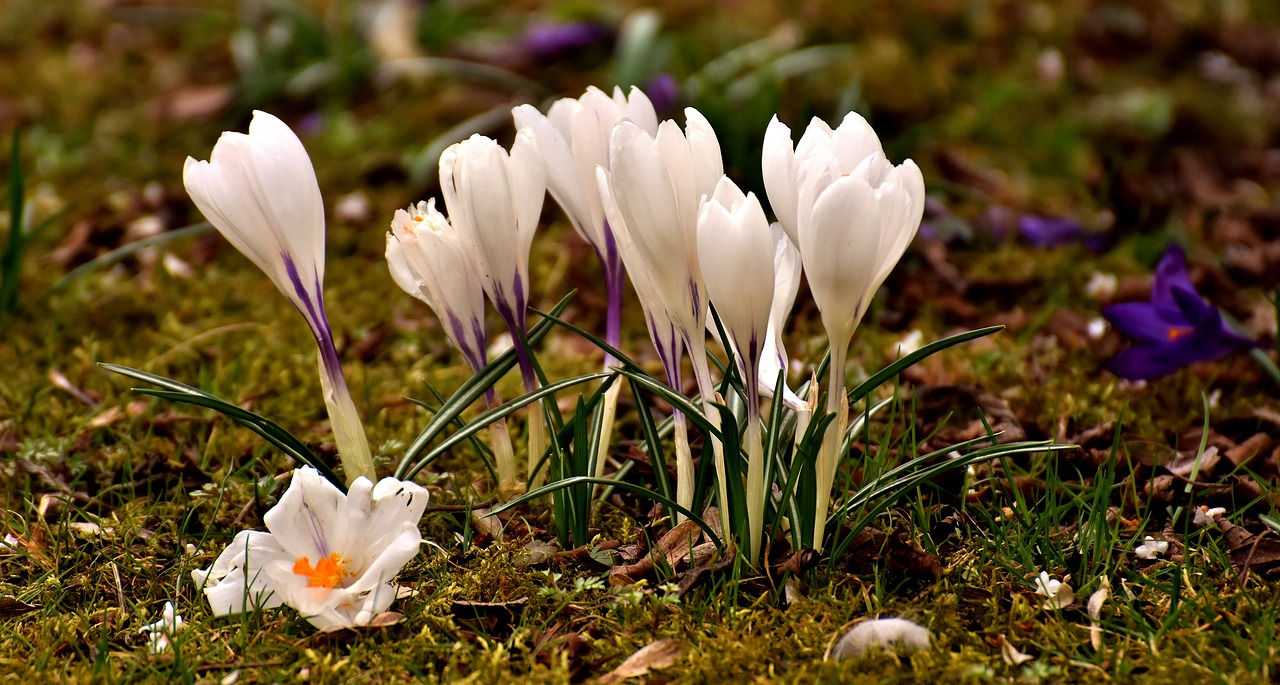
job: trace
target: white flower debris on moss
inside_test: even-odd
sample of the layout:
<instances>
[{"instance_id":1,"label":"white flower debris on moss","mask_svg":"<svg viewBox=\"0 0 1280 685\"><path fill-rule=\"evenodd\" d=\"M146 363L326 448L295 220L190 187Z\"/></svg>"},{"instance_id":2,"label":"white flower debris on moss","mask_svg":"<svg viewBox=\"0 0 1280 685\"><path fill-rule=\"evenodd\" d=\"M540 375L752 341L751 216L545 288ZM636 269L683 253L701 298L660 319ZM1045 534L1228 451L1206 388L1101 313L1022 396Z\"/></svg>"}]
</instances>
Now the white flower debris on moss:
<instances>
[{"instance_id":1,"label":"white flower debris on moss","mask_svg":"<svg viewBox=\"0 0 1280 685\"><path fill-rule=\"evenodd\" d=\"M858 657L876 648L897 652L908 652L929 649L931 641L931 635L928 629L907 619L893 617L866 620L858 624L845 633L832 650L831 657L837 661Z\"/></svg>"},{"instance_id":2,"label":"white flower debris on moss","mask_svg":"<svg viewBox=\"0 0 1280 685\"><path fill-rule=\"evenodd\" d=\"M1075 602L1074 590L1068 583L1070 576L1064 576L1062 581L1054 579L1046 572L1042 571L1034 581L1036 594L1041 595L1047 598L1041 608L1048 609L1062 609Z\"/></svg>"},{"instance_id":3,"label":"white flower debris on moss","mask_svg":"<svg viewBox=\"0 0 1280 685\"><path fill-rule=\"evenodd\" d=\"M1157 558L1158 556L1167 552L1169 545L1168 541L1157 540L1151 536L1145 536L1143 543L1134 549L1134 555L1141 559L1152 560Z\"/></svg>"},{"instance_id":4,"label":"white flower debris on moss","mask_svg":"<svg viewBox=\"0 0 1280 685\"><path fill-rule=\"evenodd\" d=\"M1216 526L1220 517L1226 515L1226 509L1222 507L1216 507L1210 508L1204 505L1200 505L1195 509L1193 523L1197 527Z\"/></svg>"},{"instance_id":5,"label":"white flower debris on moss","mask_svg":"<svg viewBox=\"0 0 1280 685\"><path fill-rule=\"evenodd\" d=\"M159 619L142 627L141 632L149 632L149 639L148 646L150 653L158 655L165 652L171 647L173 638L185 628L185 623L181 615L177 614L172 601L166 601Z\"/></svg>"},{"instance_id":6,"label":"white flower debris on moss","mask_svg":"<svg viewBox=\"0 0 1280 685\"><path fill-rule=\"evenodd\" d=\"M1100 588L1091 594L1087 602L1087 612L1090 623L1089 633L1091 645L1095 651L1100 651L1102 632L1100 622L1101 612L1103 605L1111 596L1111 586L1106 576L1100 576Z\"/></svg>"},{"instance_id":7,"label":"white flower debris on moss","mask_svg":"<svg viewBox=\"0 0 1280 685\"><path fill-rule=\"evenodd\" d=\"M1085 294L1095 301L1109 301L1116 293L1118 286L1118 279L1115 274L1100 272L1093 272L1090 276L1084 287Z\"/></svg>"}]
</instances>

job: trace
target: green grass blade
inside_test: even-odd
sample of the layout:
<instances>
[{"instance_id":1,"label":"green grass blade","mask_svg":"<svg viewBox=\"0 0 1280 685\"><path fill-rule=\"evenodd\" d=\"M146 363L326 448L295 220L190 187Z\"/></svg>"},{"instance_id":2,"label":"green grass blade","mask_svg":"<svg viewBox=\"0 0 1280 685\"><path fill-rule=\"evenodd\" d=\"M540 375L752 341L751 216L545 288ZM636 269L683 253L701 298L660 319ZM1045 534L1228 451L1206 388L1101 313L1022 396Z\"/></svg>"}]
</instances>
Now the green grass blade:
<instances>
[{"instance_id":1,"label":"green grass blade","mask_svg":"<svg viewBox=\"0 0 1280 685\"><path fill-rule=\"evenodd\" d=\"M658 493L635 484L624 481L590 476L576 476L554 483L550 483L516 498L494 509L490 515L496 515L531 501L575 485L605 485L624 490L633 494L651 499L663 505L667 510L679 513L691 520L701 529L720 550L724 550L724 543L711 527L700 517L692 511L680 506L673 500Z\"/></svg>"},{"instance_id":2,"label":"green grass blade","mask_svg":"<svg viewBox=\"0 0 1280 685\"><path fill-rule=\"evenodd\" d=\"M450 449L466 440L495 420L506 417L522 407L569 387L594 380L608 378L611 374L600 372L563 380L553 384L546 385L509 401L500 406L482 413L466 424L465 428L451 434L404 471L404 476L397 476L402 480L411 479L423 468Z\"/></svg>"},{"instance_id":3,"label":"green grass blade","mask_svg":"<svg viewBox=\"0 0 1280 685\"><path fill-rule=\"evenodd\" d=\"M661 444L661 437L657 426L650 411L648 394L643 389L634 379L627 378L637 409L638 420L658 487L662 495L670 499L673 494L673 490L668 472L664 453Z\"/></svg>"},{"instance_id":4,"label":"green grass blade","mask_svg":"<svg viewBox=\"0 0 1280 685\"><path fill-rule=\"evenodd\" d=\"M997 325L960 333L928 344L888 365L849 391L848 400L851 406L874 389L909 367L939 351L966 342L993 334L1004 329L1003 325Z\"/></svg>"},{"instance_id":5,"label":"green grass blade","mask_svg":"<svg viewBox=\"0 0 1280 685\"><path fill-rule=\"evenodd\" d=\"M428 447L431 442L467 408L515 366L517 359L515 350L511 349L492 361L466 382L445 402L407 449L396 470L396 478L406 479L410 467ZM527 337L530 345L536 345L551 330L553 323L544 318L531 328ZM551 310L554 315L562 312L569 304L574 294L570 292Z\"/></svg>"},{"instance_id":6,"label":"green grass blade","mask_svg":"<svg viewBox=\"0 0 1280 685\"><path fill-rule=\"evenodd\" d=\"M21 159L20 134L16 129L13 135L10 162L10 176L8 184L8 200L10 207L10 228L4 251L0 255L0 314L12 311L17 303L21 271L22 254L26 239L24 222L25 180Z\"/></svg>"},{"instance_id":7,"label":"green grass blade","mask_svg":"<svg viewBox=\"0 0 1280 685\"><path fill-rule=\"evenodd\" d=\"M326 464L321 460L300 440L276 423L264 417L197 388L160 376L129 367L100 362L100 367L133 379L153 384L165 389L133 388L139 393L173 401L213 409L252 431L298 462L311 466L345 492L345 482Z\"/></svg>"}]
</instances>

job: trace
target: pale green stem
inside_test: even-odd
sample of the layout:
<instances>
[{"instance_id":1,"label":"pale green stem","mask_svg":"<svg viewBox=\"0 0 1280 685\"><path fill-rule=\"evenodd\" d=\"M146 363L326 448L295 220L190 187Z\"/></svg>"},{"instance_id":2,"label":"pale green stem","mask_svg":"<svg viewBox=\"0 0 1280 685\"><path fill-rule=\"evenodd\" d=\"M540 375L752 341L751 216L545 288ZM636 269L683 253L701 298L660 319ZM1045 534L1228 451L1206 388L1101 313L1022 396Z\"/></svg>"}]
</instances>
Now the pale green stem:
<instances>
[{"instance_id":1,"label":"pale green stem","mask_svg":"<svg viewBox=\"0 0 1280 685\"><path fill-rule=\"evenodd\" d=\"M547 448L547 440L545 420L542 414L542 407L537 404L531 406L527 416L528 422L528 471L530 488L534 489L541 486L546 479L547 467L538 468L538 463ZM552 397L544 401L554 401Z\"/></svg>"},{"instance_id":2,"label":"pale green stem","mask_svg":"<svg viewBox=\"0 0 1280 685\"><path fill-rule=\"evenodd\" d=\"M522 491L522 485L517 478L516 473L514 450L506 420L500 419L490 424L488 428L490 435L490 446L493 451L498 479L498 490L500 499L505 500L507 496Z\"/></svg>"},{"instance_id":3,"label":"pale green stem","mask_svg":"<svg viewBox=\"0 0 1280 685\"><path fill-rule=\"evenodd\" d=\"M622 387L621 383L615 382L606 392L603 399L603 417L595 457L595 475L598 479L603 477L611 437L616 414L616 409L619 396Z\"/></svg>"},{"instance_id":4,"label":"pale green stem","mask_svg":"<svg viewBox=\"0 0 1280 685\"><path fill-rule=\"evenodd\" d=\"M837 459L842 435L847 424L847 400L844 395L845 389L844 369L847 351L844 346L837 346L832 348L829 369L829 387L827 401L827 412L836 414L836 419L830 424L825 432L815 467L817 483L812 544L814 551L821 552L823 547L827 514L831 498L831 493L838 464Z\"/></svg>"},{"instance_id":5,"label":"pale green stem","mask_svg":"<svg viewBox=\"0 0 1280 685\"><path fill-rule=\"evenodd\" d=\"M696 380L703 404L703 413L710 424L717 430L721 428L719 413L712 404L716 402L718 397L712 380L706 355L705 339L694 334L687 343ZM708 434L707 439L712 443L717 480L722 530L726 533L730 531L729 519L726 472L722 442L714 436Z\"/></svg>"},{"instance_id":6,"label":"pale green stem","mask_svg":"<svg viewBox=\"0 0 1280 685\"><path fill-rule=\"evenodd\" d=\"M760 413L756 407L749 407L745 434L748 457L748 469L746 498L748 511L749 535L749 561L755 567L761 557L765 506L767 493L764 475L765 459L762 442Z\"/></svg>"},{"instance_id":7,"label":"pale green stem","mask_svg":"<svg viewBox=\"0 0 1280 685\"><path fill-rule=\"evenodd\" d=\"M677 482L676 503L687 510L693 507L695 479L696 475L690 449L686 416L682 412L676 411L673 417L676 454ZM677 524L683 522L686 518L683 514L677 513L675 519Z\"/></svg>"},{"instance_id":8,"label":"pale green stem","mask_svg":"<svg viewBox=\"0 0 1280 685\"><path fill-rule=\"evenodd\" d=\"M331 364L336 364L336 353L327 355L322 352L319 356L319 371L323 394L340 459L349 485L361 476L376 483L376 474L364 429L340 368L332 369L326 367L326 358L332 359Z\"/></svg>"}]
</instances>

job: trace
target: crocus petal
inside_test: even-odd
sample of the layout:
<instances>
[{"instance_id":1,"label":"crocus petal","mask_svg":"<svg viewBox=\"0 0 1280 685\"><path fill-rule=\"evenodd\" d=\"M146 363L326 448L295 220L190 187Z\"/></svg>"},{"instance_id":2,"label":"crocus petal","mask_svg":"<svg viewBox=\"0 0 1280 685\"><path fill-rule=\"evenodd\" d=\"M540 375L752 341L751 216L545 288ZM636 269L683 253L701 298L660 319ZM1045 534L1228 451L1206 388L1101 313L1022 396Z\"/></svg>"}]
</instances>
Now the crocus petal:
<instances>
[{"instance_id":1,"label":"crocus petal","mask_svg":"<svg viewBox=\"0 0 1280 685\"><path fill-rule=\"evenodd\" d=\"M270 534L256 531L241 531L218 557L209 569L192 571L192 577L195 587L203 592L214 615L219 616L242 613L257 608L274 608L283 602L268 582L263 570L268 564L287 558L289 554L282 549Z\"/></svg>"},{"instance_id":2,"label":"crocus petal","mask_svg":"<svg viewBox=\"0 0 1280 685\"><path fill-rule=\"evenodd\" d=\"M356 479L346 496L313 468L305 467L294 471L293 481L277 503L264 517L264 522L278 544L294 558L307 557L314 563L321 558L328 557L332 552L345 549L348 539L348 498L354 493L366 497L371 484L365 479Z\"/></svg>"},{"instance_id":3,"label":"crocus petal","mask_svg":"<svg viewBox=\"0 0 1280 685\"><path fill-rule=\"evenodd\" d=\"M795 156L790 128L778 120L776 114L771 120L766 130L762 154L762 171L764 184L772 209L782 228L793 243L796 241L797 199Z\"/></svg>"},{"instance_id":4,"label":"crocus petal","mask_svg":"<svg viewBox=\"0 0 1280 685\"><path fill-rule=\"evenodd\" d=\"M827 188L814 204L809 221L801 224L799 248L812 293L820 312L832 346L847 346L867 304L864 300L868 283L876 271L876 252L869 247L880 242L880 215L874 192L862 178L843 177Z\"/></svg>"}]
</instances>

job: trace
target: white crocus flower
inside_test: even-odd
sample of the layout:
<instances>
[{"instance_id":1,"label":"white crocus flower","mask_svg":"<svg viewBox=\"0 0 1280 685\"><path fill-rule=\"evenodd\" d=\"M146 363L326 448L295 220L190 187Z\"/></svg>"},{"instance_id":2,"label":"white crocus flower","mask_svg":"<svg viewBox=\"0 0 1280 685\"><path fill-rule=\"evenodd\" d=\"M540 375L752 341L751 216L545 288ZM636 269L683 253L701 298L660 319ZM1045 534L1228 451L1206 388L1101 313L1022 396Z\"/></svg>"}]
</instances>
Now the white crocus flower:
<instances>
[{"instance_id":1,"label":"white crocus flower","mask_svg":"<svg viewBox=\"0 0 1280 685\"><path fill-rule=\"evenodd\" d=\"M710 198L704 201L698 215L698 252L708 294L738 353L736 357L747 397L747 422L745 440L748 454L747 507L749 526L749 560L753 565L760 557L766 495L764 476L765 455L762 447L759 404L760 364L768 334L774 295L774 243L762 207L754 194L744 194L727 176L721 178Z\"/></svg>"},{"instance_id":2,"label":"white crocus flower","mask_svg":"<svg viewBox=\"0 0 1280 685\"><path fill-rule=\"evenodd\" d=\"M616 233L606 215L596 176L596 168L610 169L609 147L611 130L624 116L652 135L657 134L658 122L652 103L639 88L632 87L628 97L616 86L611 97L595 87L589 87L581 97L558 99L544 115L531 105L520 105L512 110L516 128L528 130L546 168L548 191L567 215L576 232L593 248L602 267L606 294L606 325L604 341L617 349L621 342L622 298L626 272ZM595 476L602 477L618 396L623 384L614 383L604 397L604 419L597 446ZM606 354L603 367L607 370L617 361Z\"/></svg>"},{"instance_id":3,"label":"white crocus flower","mask_svg":"<svg viewBox=\"0 0 1280 685\"><path fill-rule=\"evenodd\" d=\"M304 317L319 347L320 377L339 453L349 482L358 477L374 478L374 469L364 430L346 384L325 310L323 292L325 219L323 204L313 166L300 140L282 121L266 112L255 112L247 134L224 132L206 162L188 157L184 167L184 186L197 207L228 241L264 271Z\"/></svg>"},{"instance_id":4,"label":"white crocus flower","mask_svg":"<svg viewBox=\"0 0 1280 685\"><path fill-rule=\"evenodd\" d=\"M296 470L289 487L275 507L263 517L269 532L246 531L239 533L209 569L191 572L197 588L202 588L215 617L287 604L324 632L365 625L389 607L399 590L391 581L417 553L421 540L418 524L428 502L428 492L414 483L385 478L375 485L365 478L357 479L345 495L310 466Z\"/></svg>"},{"instance_id":5,"label":"white crocus flower","mask_svg":"<svg viewBox=\"0 0 1280 685\"><path fill-rule=\"evenodd\" d=\"M655 136L628 118L617 123L611 135L610 150L611 170L602 170L601 192L617 205L619 221L614 230L627 238L619 240L619 247L634 253L623 256L634 281L647 277L689 356L704 404L709 409L716 396L706 357L705 323L707 312L707 300L697 253L697 217L702 197L711 195L724 172L719 143L709 123L696 109L686 108L686 130L669 120L660 123ZM722 503L727 501L722 444L713 439L717 478ZM669 365L679 365L681 351L677 349ZM706 418L718 425L718 414L709 410ZM727 525L728 507L721 506L722 521Z\"/></svg>"},{"instance_id":6,"label":"white crocus flower","mask_svg":"<svg viewBox=\"0 0 1280 685\"><path fill-rule=\"evenodd\" d=\"M186 625L181 615L177 614L172 601L166 601L159 619L142 627L141 632L148 632L148 649L153 654L160 654L168 650L172 645L173 638L180 632L185 629Z\"/></svg>"},{"instance_id":7,"label":"white crocus flower","mask_svg":"<svg viewBox=\"0 0 1280 685\"><path fill-rule=\"evenodd\" d=\"M476 374L487 365L486 333L484 323L484 290L475 262L472 245L462 237L435 207L432 199L395 212L387 238L386 258L392 277L402 289L426 303L442 321L445 332L472 370ZM489 425L501 492L518 489L514 463L514 454L505 420L498 420ZM485 394L489 408L497 406L497 394L490 388Z\"/></svg>"},{"instance_id":8,"label":"white crocus flower","mask_svg":"<svg viewBox=\"0 0 1280 685\"><path fill-rule=\"evenodd\" d=\"M392 277L403 290L429 305L444 324L445 333L475 372L486 365L486 334L484 326L484 291L470 246L435 207L432 199L395 212L387 238L386 257Z\"/></svg>"},{"instance_id":9,"label":"white crocus flower","mask_svg":"<svg viewBox=\"0 0 1280 685\"><path fill-rule=\"evenodd\" d=\"M827 411L837 415L833 430L828 430L816 467L818 482L813 547L821 551L827 508L837 467L839 438L847 424L844 377L845 361L852 336L876 292L915 235L923 214L924 186L920 171L910 159L895 167L885 157L876 134L861 116L850 112L835 131L819 119L814 119L793 151L790 146L790 130L774 118L766 133L763 168L767 192L783 227L799 247L803 267L829 339L831 356Z\"/></svg>"},{"instance_id":10,"label":"white crocus flower","mask_svg":"<svg viewBox=\"0 0 1280 685\"><path fill-rule=\"evenodd\" d=\"M610 135L615 124L622 118L628 119L652 136L657 134L658 121L652 104L642 91L633 87L627 97L619 87L614 89L612 97L592 86L579 98L558 99L544 116L532 105L521 105L512 110L517 129L527 130L546 167L547 190L565 212L577 233L593 248L602 265L606 282L608 318L605 340L616 347L620 341L620 319L622 282L625 272L615 233L607 219L596 180L596 167L610 169Z\"/></svg>"},{"instance_id":11,"label":"white crocus flower","mask_svg":"<svg viewBox=\"0 0 1280 685\"><path fill-rule=\"evenodd\" d=\"M1155 560L1162 554L1167 552L1169 545L1167 541L1161 540L1157 540L1151 536L1145 536L1144 542L1134 549L1134 553L1138 558L1148 560Z\"/></svg>"},{"instance_id":12,"label":"white crocus flower","mask_svg":"<svg viewBox=\"0 0 1280 685\"><path fill-rule=\"evenodd\" d=\"M1049 610L1065 608L1075 601L1074 589L1069 585L1070 576L1065 577L1062 581L1054 579L1046 572L1042 571L1034 581L1035 593L1047 598L1042 607Z\"/></svg>"},{"instance_id":13,"label":"white crocus flower","mask_svg":"<svg viewBox=\"0 0 1280 685\"><path fill-rule=\"evenodd\" d=\"M529 290L529 254L546 193L545 168L528 130L520 130L509 154L494 140L477 134L446 149L439 161L439 176L445 203L453 227L471 243L484 290L510 331L513 340L519 340L526 331ZM538 411L529 413L529 465L531 482L536 485L544 474L535 468L545 448L545 429ZM537 377L524 345L517 344L515 348L526 393L538 388Z\"/></svg>"}]
</instances>

